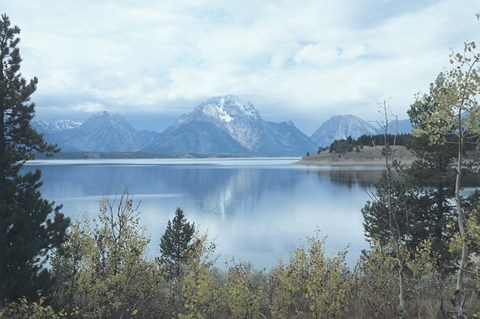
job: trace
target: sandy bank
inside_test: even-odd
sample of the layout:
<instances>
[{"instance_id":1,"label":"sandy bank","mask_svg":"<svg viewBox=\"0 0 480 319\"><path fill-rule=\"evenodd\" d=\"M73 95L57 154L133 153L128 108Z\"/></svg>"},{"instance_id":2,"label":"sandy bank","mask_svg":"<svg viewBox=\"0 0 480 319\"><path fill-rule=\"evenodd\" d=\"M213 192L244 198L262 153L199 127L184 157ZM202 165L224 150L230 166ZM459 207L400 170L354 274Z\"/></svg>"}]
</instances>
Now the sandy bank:
<instances>
[{"instance_id":1,"label":"sandy bank","mask_svg":"<svg viewBox=\"0 0 480 319\"><path fill-rule=\"evenodd\" d=\"M373 147L364 147L358 152L348 152L344 154L329 153L328 151L324 151L318 154L303 157L297 164L304 165L320 165L343 166L352 166L356 165L367 166L380 166L385 165L385 159L382 155L381 148ZM415 158L411 151L402 146L393 146L394 158L404 164L411 164L415 159Z\"/></svg>"}]
</instances>

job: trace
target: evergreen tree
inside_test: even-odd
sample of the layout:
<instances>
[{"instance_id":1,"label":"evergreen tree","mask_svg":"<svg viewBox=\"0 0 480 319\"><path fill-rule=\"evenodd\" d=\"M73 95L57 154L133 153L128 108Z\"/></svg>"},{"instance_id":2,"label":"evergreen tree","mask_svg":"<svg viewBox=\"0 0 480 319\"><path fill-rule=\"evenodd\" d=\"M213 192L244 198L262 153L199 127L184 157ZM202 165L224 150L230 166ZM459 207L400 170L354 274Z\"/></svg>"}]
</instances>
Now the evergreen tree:
<instances>
[{"instance_id":1,"label":"evergreen tree","mask_svg":"<svg viewBox=\"0 0 480 319\"><path fill-rule=\"evenodd\" d=\"M188 250L195 231L195 227L194 223L187 222L183 210L177 207L175 214L175 216L172 221L168 221L166 230L161 239L160 246L160 251L162 255L162 261L172 265L174 269L174 273L178 276L180 273L180 267L182 263L186 263L188 256Z\"/></svg>"},{"instance_id":2,"label":"evergreen tree","mask_svg":"<svg viewBox=\"0 0 480 319\"><path fill-rule=\"evenodd\" d=\"M438 265L444 268L450 265L452 257L448 245L449 241L453 234L451 226L455 224L455 210L452 204L454 196L454 189L450 186L455 177L455 172L452 167L454 155L451 151L453 145L432 146L422 139L412 139L412 150L418 158L408 167L396 167L399 178L391 183L392 189L391 195L396 205L394 206L395 218L399 228L402 241L413 251L418 248L429 238L432 242L432 250L440 259ZM385 181L381 180L376 184L372 198L362 210L364 218L364 229L368 238L378 240L381 245L387 245L389 238L389 220L387 212L387 189Z\"/></svg>"},{"instance_id":3,"label":"evergreen tree","mask_svg":"<svg viewBox=\"0 0 480 319\"><path fill-rule=\"evenodd\" d=\"M453 270L450 266L452 256L449 250L448 244L455 231L456 213L453 203L455 195L454 189L455 177L456 146L452 143L440 144L430 144L427 136L410 137L408 144L416 159L409 167L397 166L397 171L401 178L393 183L393 197L396 203L398 212L395 217L400 227L402 239L412 251L420 247L428 238L431 242L433 253L440 259L438 265L442 273ZM362 210L365 219L364 226L367 237L378 240L384 246L388 241L388 220L386 212L386 188L384 182L379 182L375 187L373 200L369 202ZM425 129L426 125L422 119L425 114L431 114L435 103L431 97L425 96L422 101L417 101L413 104L408 112L410 120L414 127ZM448 136L450 143L453 136Z\"/></svg>"},{"instance_id":4,"label":"evergreen tree","mask_svg":"<svg viewBox=\"0 0 480 319\"><path fill-rule=\"evenodd\" d=\"M60 206L42 199L39 190L41 173L37 171L21 175L20 171L26 160L34 159L36 153L43 153L48 155L57 150L55 146L47 144L41 135L31 127L30 122L34 115L34 105L29 99L36 89L37 79L35 78L27 82L20 73L21 59L18 46L20 40L18 36L20 29L16 26L12 27L9 18L3 14L0 19L0 185L0 305L6 299L12 299L22 295L33 296L37 290L47 288L50 280L48 271L43 267L50 250L56 248L64 241L65 231L70 222L60 212Z\"/></svg>"}]
</instances>

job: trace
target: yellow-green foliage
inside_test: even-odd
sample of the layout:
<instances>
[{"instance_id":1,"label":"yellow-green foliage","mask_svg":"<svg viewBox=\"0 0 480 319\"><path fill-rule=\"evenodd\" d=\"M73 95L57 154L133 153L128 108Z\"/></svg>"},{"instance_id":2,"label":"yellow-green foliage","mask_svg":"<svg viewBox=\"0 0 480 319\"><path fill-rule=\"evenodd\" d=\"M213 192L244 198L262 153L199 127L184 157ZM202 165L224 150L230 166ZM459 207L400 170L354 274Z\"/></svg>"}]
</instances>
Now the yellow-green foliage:
<instances>
[{"instance_id":1,"label":"yellow-green foliage","mask_svg":"<svg viewBox=\"0 0 480 319\"><path fill-rule=\"evenodd\" d=\"M0 318L176 318L184 319L227 318L398 318L398 262L394 257L392 245L381 247L376 244L368 251L363 253L354 271L349 270L345 264L346 250L330 256L325 254L325 240L317 237L308 237L304 244L292 251L287 262L281 262L266 276L261 272L253 270L245 263L233 263L224 273L213 268L215 246L207 241L207 236L196 237L187 254L188 258L179 277L171 278L170 274L148 260L144 254L132 253L126 246L124 255L113 262L105 241L100 246L98 236L100 228L104 230L103 235L107 236L107 231L101 227L90 228L86 221L73 224L69 238L62 251L53 259L53 269L58 276L56 306L59 310L44 305L44 299L33 303L23 299L3 308ZM454 310L449 301L452 292L444 290L452 285L445 281L455 278L441 275L437 263L440 259L433 253L430 241L425 241L413 252L404 251L406 260L405 277L407 318L440 318ZM466 300L466 310L472 315L478 312L478 284L479 266L475 255L471 255L471 268L477 287ZM477 219L478 215L476 211L470 215L467 224L471 228L472 242L480 239L480 233ZM143 241L139 239L135 247L140 247Z\"/></svg>"},{"instance_id":2,"label":"yellow-green foliage","mask_svg":"<svg viewBox=\"0 0 480 319\"><path fill-rule=\"evenodd\" d=\"M408 273L406 285L410 302L408 312L414 314L420 318L433 318L442 316L444 304L444 295L448 295L446 291L447 286L445 280L438 271L440 257L436 254L432 248L432 241L426 240L413 252L409 254L407 263Z\"/></svg>"},{"instance_id":3,"label":"yellow-green foliage","mask_svg":"<svg viewBox=\"0 0 480 319\"><path fill-rule=\"evenodd\" d=\"M273 317L284 318L289 318L293 315L309 318L331 318L340 316L344 311L350 299L352 283L352 274L345 264L346 250L331 257L325 257L324 240L317 237L308 237L305 246L298 247L293 251L287 264L280 263L272 272L270 276L271 302L271 310Z\"/></svg>"},{"instance_id":4,"label":"yellow-green foliage","mask_svg":"<svg viewBox=\"0 0 480 319\"><path fill-rule=\"evenodd\" d=\"M480 207L476 207L472 212L469 217L467 221L467 227L469 231L470 237L472 242L474 242L477 246L480 245ZM475 278L477 290L480 290L480 259L479 252L477 251L472 254L472 260L474 264Z\"/></svg>"},{"instance_id":5,"label":"yellow-green foliage","mask_svg":"<svg viewBox=\"0 0 480 319\"><path fill-rule=\"evenodd\" d=\"M475 286L477 294L480 293L480 250L479 252L480 244L480 204L472 209L467 219L466 226L468 230L470 247L472 247L472 253L470 259L472 262L472 273ZM480 318L480 301L476 299L476 307L471 311L475 311L476 317L474 318Z\"/></svg>"},{"instance_id":6,"label":"yellow-green foliage","mask_svg":"<svg viewBox=\"0 0 480 319\"><path fill-rule=\"evenodd\" d=\"M357 301L355 311L363 313L364 317L377 318L392 318L396 317L398 305L398 299L399 289L397 279L396 268L398 264L392 252L392 246L382 249L378 243L375 243L371 250L363 254L357 265L355 287Z\"/></svg>"},{"instance_id":7,"label":"yellow-green foliage","mask_svg":"<svg viewBox=\"0 0 480 319\"><path fill-rule=\"evenodd\" d=\"M170 269L147 259L146 249L149 241L144 235L131 201L127 196L115 206L105 200L101 201L98 221L92 225L86 220L72 224L68 240L52 258L52 270L56 276L56 291L53 307L45 306L44 301L32 302L22 299L2 309L0 318L176 318L185 319L230 318L297 318L398 318L399 301L398 265L392 245L381 246L375 243L361 258L353 272L345 264L346 250L330 255L325 254L325 239L318 236L308 237L302 245L292 251L287 261L278 263L268 275L251 269L247 264L234 262L224 271L215 270L215 245L207 241L207 237L196 234L186 254L187 258L178 276L172 276ZM428 239L419 245L416 251L408 252L403 244L401 248L405 259L404 280L407 318L435 318L442 317L455 310L450 303L453 276L439 272L441 260L434 252ZM467 296L465 309L471 314L479 313L477 293L480 289L480 268L477 254L471 253L468 266L471 293ZM468 216L469 243L474 248L480 242L479 207L473 207ZM455 254L459 249L459 241L453 237L450 250Z\"/></svg>"},{"instance_id":8,"label":"yellow-green foliage","mask_svg":"<svg viewBox=\"0 0 480 319\"><path fill-rule=\"evenodd\" d=\"M105 199L101 199L98 220L92 231L90 224L87 220L75 223L71 230L69 238L60 251L53 259L52 266L57 278L57 285L61 291L59 302L73 318L73 312L80 310L83 318L128 317L138 313L138 309L148 309L149 300L154 295L158 278L155 274L155 265L146 260L146 251L149 240L143 234L144 230L140 227L138 215L128 194L124 194L116 206Z\"/></svg>"},{"instance_id":9,"label":"yellow-green foliage","mask_svg":"<svg viewBox=\"0 0 480 319\"><path fill-rule=\"evenodd\" d=\"M208 270L205 266L199 266L194 269L191 269L186 275L183 281L183 285L182 292L184 300L184 312L179 314L179 318L184 319L196 319L211 318L218 306L217 302L218 300L216 293L217 290L212 277Z\"/></svg>"},{"instance_id":10,"label":"yellow-green foliage","mask_svg":"<svg viewBox=\"0 0 480 319\"><path fill-rule=\"evenodd\" d=\"M187 271L181 278L182 296L184 303L184 308L178 316L181 319L200 319L213 318L215 313L219 311L221 297L219 294L219 288L215 282L211 271L210 270L214 261L213 255L215 248L215 244L207 242L207 235L196 238L188 253Z\"/></svg>"},{"instance_id":11,"label":"yellow-green foliage","mask_svg":"<svg viewBox=\"0 0 480 319\"><path fill-rule=\"evenodd\" d=\"M450 62L453 66L450 70L439 74L434 83L430 83L430 100L427 96L419 97L415 103L428 103L430 111L419 114L420 121L423 125L415 128L413 132L416 136L427 135L431 143L447 143L447 135L456 134L459 142L463 143L467 132L472 135L477 135L480 131L480 104L478 103L477 96L480 91L480 73L478 64L479 54L475 52L476 48L475 42L465 42L463 53L452 53L450 57Z\"/></svg>"},{"instance_id":12,"label":"yellow-green foliage","mask_svg":"<svg viewBox=\"0 0 480 319\"><path fill-rule=\"evenodd\" d=\"M228 310L231 318L243 318L248 319L260 317L260 298L262 291L261 283L250 268L248 264L244 263L237 263L230 267L227 272L227 280L224 287L223 292Z\"/></svg>"},{"instance_id":13,"label":"yellow-green foliage","mask_svg":"<svg viewBox=\"0 0 480 319\"><path fill-rule=\"evenodd\" d=\"M40 297L38 302L28 302L26 298L22 297L16 302L12 302L2 309L0 309L0 319L55 319L68 318L63 312L55 312L51 306L47 306L43 303L45 302L45 297Z\"/></svg>"},{"instance_id":14,"label":"yellow-green foliage","mask_svg":"<svg viewBox=\"0 0 480 319\"><path fill-rule=\"evenodd\" d=\"M467 241L470 253L469 258L469 262L467 265L467 269L469 274L473 275L473 280L474 280L477 291L480 291L480 205L478 202L477 205L471 208L469 212L465 223L467 231ZM461 253L461 239L458 234L453 237L450 243L449 248L450 252L456 256L459 256Z\"/></svg>"}]
</instances>

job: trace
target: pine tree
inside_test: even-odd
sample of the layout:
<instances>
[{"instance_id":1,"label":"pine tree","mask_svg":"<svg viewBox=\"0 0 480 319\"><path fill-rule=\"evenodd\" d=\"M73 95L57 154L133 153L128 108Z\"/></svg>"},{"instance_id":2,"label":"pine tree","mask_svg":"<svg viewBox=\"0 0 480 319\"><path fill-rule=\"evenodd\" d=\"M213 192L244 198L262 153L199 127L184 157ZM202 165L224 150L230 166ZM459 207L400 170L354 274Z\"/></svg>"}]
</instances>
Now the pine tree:
<instances>
[{"instance_id":1,"label":"pine tree","mask_svg":"<svg viewBox=\"0 0 480 319\"><path fill-rule=\"evenodd\" d=\"M36 153L49 155L58 150L56 146L47 144L41 135L31 127L30 122L34 115L34 104L30 100L38 81L34 78L27 82L20 72L21 59L18 46L20 40L18 36L20 29L16 26L12 27L9 18L3 14L0 19L0 185L0 305L6 300L24 295L28 297L36 294L37 290L47 288L50 280L50 274L44 267L49 251L59 246L63 241L69 222L60 212L61 207L42 199L39 191L41 175L39 171L22 174L21 169L26 160L34 159Z\"/></svg>"},{"instance_id":2,"label":"pine tree","mask_svg":"<svg viewBox=\"0 0 480 319\"><path fill-rule=\"evenodd\" d=\"M175 214L175 216L172 221L168 221L166 230L161 239L160 245L160 249L163 261L173 266L174 272L177 277L180 273L180 267L182 263L186 263L188 256L188 250L195 231L195 227L194 223L187 222L183 210L177 207Z\"/></svg>"},{"instance_id":3,"label":"pine tree","mask_svg":"<svg viewBox=\"0 0 480 319\"><path fill-rule=\"evenodd\" d=\"M432 248L436 256L440 258L438 265L444 270L451 270L451 256L448 245L449 240L453 234L450 228L455 221L455 210L451 203L454 197L454 190L451 185L455 178L455 172L452 167L455 154L452 152L453 146L449 145L440 146L430 145L422 138L413 138L411 142L411 149L417 156L416 160L408 167L398 166L396 172L400 177L391 183L391 194L396 204L396 219L400 232L400 237L407 247L412 251L420 248L428 238L432 243ZM362 211L364 218L364 228L366 236L373 241L375 239L383 246L389 243L389 220L387 210L387 186L384 180L380 180L375 186L371 201L368 201Z\"/></svg>"}]
</instances>

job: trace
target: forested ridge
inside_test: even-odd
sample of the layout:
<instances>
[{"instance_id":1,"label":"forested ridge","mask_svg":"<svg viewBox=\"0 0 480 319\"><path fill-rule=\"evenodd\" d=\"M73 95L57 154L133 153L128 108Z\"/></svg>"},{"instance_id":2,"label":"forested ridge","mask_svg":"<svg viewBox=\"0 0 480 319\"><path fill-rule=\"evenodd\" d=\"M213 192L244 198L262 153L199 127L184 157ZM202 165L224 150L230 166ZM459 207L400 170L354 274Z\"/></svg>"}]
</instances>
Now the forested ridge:
<instances>
[{"instance_id":1,"label":"forested ridge","mask_svg":"<svg viewBox=\"0 0 480 319\"><path fill-rule=\"evenodd\" d=\"M29 96L36 90L37 79L25 80L20 73L19 28L12 26L8 17L2 14L0 21L0 113L2 117L0 135L0 318L477 318L480 313L480 192L464 197L461 192L466 174L479 174L479 157L465 161L465 150L476 151L480 145L480 106L478 102L480 86L480 55L474 42L466 42L464 50L450 55L451 67L433 79L428 93L416 96L408 112L414 131L408 147L419 156L411 165L405 166L396 160L393 147L397 140L389 125L391 113L386 102L379 104L383 117L381 139L386 174L370 191L371 198L362 209L365 234L371 247L362 254L354 268L348 268L345 262L348 247L332 255L325 253L325 241L319 229L314 237L306 237L285 261L280 261L270 270L255 270L247 263L233 260L219 269L214 243L187 219L188 213L178 208L167 225L156 255L146 253L150 239L138 219L142 208L132 195L126 192L113 199L100 198L98 215L94 220L82 219L72 222L61 213L61 207L41 198L41 172L21 174L22 165L37 154L50 155L58 151L54 145L50 145L29 125L35 110ZM402 178L393 180L392 173L399 174Z\"/></svg>"}]
</instances>

